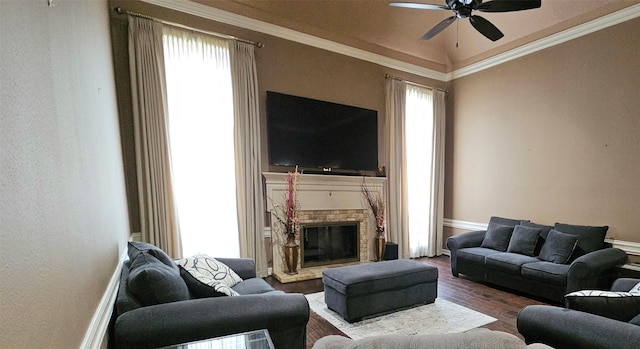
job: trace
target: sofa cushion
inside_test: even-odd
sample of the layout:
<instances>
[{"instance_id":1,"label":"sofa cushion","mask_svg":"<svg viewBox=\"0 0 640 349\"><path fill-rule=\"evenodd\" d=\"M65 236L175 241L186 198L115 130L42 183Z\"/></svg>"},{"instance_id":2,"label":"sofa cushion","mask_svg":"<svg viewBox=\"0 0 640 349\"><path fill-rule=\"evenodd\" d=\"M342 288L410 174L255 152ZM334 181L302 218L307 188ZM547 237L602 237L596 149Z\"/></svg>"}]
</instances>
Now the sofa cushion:
<instances>
[{"instance_id":1,"label":"sofa cushion","mask_svg":"<svg viewBox=\"0 0 640 349\"><path fill-rule=\"evenodd\" d=\"M567 283L567 277L570 265L564 264L560 264L544 261L522 264L521 271L521 275L525 278L547 283L565 286Z\"/></svg>"},{"instance_id":2,"label":"sofa cushion","mask_svg":"<svg viewBox=\"0 0 640 349\"><path fill-rule=\"evenodd\" d=\"M482 265L484 266L485 260L487 256L499 253L501 252L491 249L479 247L475 247L471 248L466 248L458 250L457 255L457 259L462 260L468 261L471 263Z\"/></svg>"},{"instance_id":3,"label":"sofa cushion","mask_svg":"<svg viewBox=\"0 0 640 349\"><path fill-rule=\"evenodd\" d=\"M524 222L528 222L528 220L524 220L507 218L495 216L491 216L489 223L493 223L514 227L517 225L521 224Z\"/></svg>"},{"instance_id":4,"label":"sofa cushion","mask_svg":"<svg viewBox=\"0 0 640 349\"><path fill-rule=\"evenodd\" d=\"M161 262L168 266L173 267L174 265L172 258L167 255L164 251L156 246L146 242L130 241L128 244L128 256L131 261L136 260L137 256L144 252L151 255Z\"/></svg>"},{"instance_id":5,"label":"sofa cushion","mask_svg":"<svg viewBox=\"0 0 640 349\"><path fill-rule=\"evenodd\" d=\"M522 254L528 256L533 256L535 251L536 245L539 238L539 234L541 233L542 229L524 226L525 225L518 225L514 228L507 250L507 252Z\"/></svg>"},{"instance_id":6,"label":"sofa cushion","mask_svg":"<svg viewBox=\"0 0 640 349\"><path fill-rule=\"evenodd\" d=\"M573 259L588 253L604 248L604 240L609 226L586 226L567 224L559 223L555 223L554 229L561 232L576 235L578 236L577 248L574 254Z\"/></svg>"},{"instance_id":7,"label":"sofa cushion","mask_svg":"<svg viewBox=\"0 0 640 349\"><path fill-rule=\"evenodd\" d=\"M539 257L542 260L560 264L568 262L576 246L578 240L578 236L571 234L567 234L559 232L554 229L550 231L550 232L541 250Z\"/></svg>"},{"instance_id":8,"label":"sofa cushion","mask_svg":"<svg viewBox=\"0 0 640 349\"><path fill-rule=\"evenodd\" d=\"M505 253L498 253L487 256L485 260L485 264L488 268L508 273L514 274L519 276L521 273L521 266L527 263L531 263L540 261L538 259L533 257L515 253L503 252Z\"/></svg>"},{"instance_id":9,"label":"sofa cushion","mask_svg":"<svg viewBox=\"0 0 640 349\"><path fill-rule=\"evenodd\" d=\"M635 294L627 292L618 292L595 290L583 290L570 293L565 296L565 303L567 308L590 313L610 318L621 321L628 322L640 313L640 294Z\"/></svg>"},{"instance_id":10,"label":"sofa cushion","mask_svg":"<svg viewBox=\"0 0 640 349\"><path fill-rule=\"evenodd\" d=\"M513 226L508 226L490 222L481 245L484 248L488 248L503 252L507 249L513 229Z\"/></svg>"},{"instance_id":11,"label":"sofa cushion","mask_svg":"<svg viewBox=\"0 0 640 349\"><path fill-rule=\"evenodd\" d=\"M240 283L236 284L233 288L234 291L241 295L260 294L268 293L274 291L274 290L264 279L260 278L250 278L252 279L247 279Z\"/></svg>"},{"instance_id":12,"label":"sofa cushion","mask_svg":"<svg viewBox=\"0 0 640 349\"><path fill-rule=\"evenodd\" d=\"M151 254L147 252L142 252L131 262L130 273L127 282L127 286L131 292L142 305L146 306L190 299L189 291L185 282L181 277L178 269L175 265L169 266L163 263Z\"/></svg>"},{"instance_id":13,"label":"sofa cushion","mask_svg":"<svg viewBox=\"0 0 640 349\"><path fill-rule=\"evenodd\" d=\"M196 255L196 256L174 260L176 264L183 267L187 271L195 278L205 284L214 288L216 292L221 292L230 296L238 296L237 292L233 291L232 287L243 281L235 272L226 265L212 257L205 255Z\"/></svg>"}]
</instances>

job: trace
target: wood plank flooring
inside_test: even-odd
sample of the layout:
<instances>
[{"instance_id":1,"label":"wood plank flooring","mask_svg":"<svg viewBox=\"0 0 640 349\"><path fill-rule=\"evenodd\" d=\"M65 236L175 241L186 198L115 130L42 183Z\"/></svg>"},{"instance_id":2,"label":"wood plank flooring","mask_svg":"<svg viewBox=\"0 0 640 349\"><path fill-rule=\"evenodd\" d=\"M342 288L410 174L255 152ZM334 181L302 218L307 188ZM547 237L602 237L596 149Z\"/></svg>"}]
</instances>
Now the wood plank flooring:
<instances>
[{"instance_id":1,"label":"wood plank flooring","mask_svg":"<svg viewBox=\"0 0 640 349\"><path fill-rule=\"evenodd\" d=\"M504 289L470 280L464 277L453 277L451 273L449 257L444 255L439 257L415 259L416 261L437 267L439 271L438 286L438 297L477 311L493 317L498 320L482 327L510 333L522 338L517 331L516 320L518 312L527 305L540 304L549 304L547 301L533 298ZM312 312L307 328L307 347L310 349L318 339L331 334L345 335L324 319ZM271 277L264 279L275 288L287 292L308 294L323 291L323 285L321 279L283 284Z\"/></svg>"}]
</instances>

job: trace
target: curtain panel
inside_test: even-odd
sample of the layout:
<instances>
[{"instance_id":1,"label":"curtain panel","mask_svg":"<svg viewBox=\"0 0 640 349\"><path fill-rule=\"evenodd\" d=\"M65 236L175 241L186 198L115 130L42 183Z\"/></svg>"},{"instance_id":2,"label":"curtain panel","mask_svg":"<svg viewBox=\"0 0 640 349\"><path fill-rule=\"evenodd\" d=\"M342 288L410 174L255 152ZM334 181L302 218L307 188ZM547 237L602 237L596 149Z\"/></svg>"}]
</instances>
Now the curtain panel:
<instances>
[{"instance_id":1,"label":"curtain panel","mask_svg":"<svg viewBox=\"0 0 640 349\"><path fill-rule=\"evenodd\" d=\"M410 207L409 192L414 193L409 180L410 176L416 177L416 173L409 174L407 141L408 137L407 122L407 90L413 90L417 87L396 79L386 79L386 110L387 150L388 206L388 229L390 241L398 243L400 258L411 258L425 256L431 257L442 254L443 232L444 186L445 95L444 91L426 88L433 112L423 113L428 117L433 117L429 147L423 147L431 153L425 171L429 171L429 176L419 176L427 183L419 183L427 195L420 205L412 204L410 210L415 211L417 206L421 212L413 212L414 216L427 218L417 218L423 221L413 228L418 231L410 231L409 217ZM415 135L414 138L429 139L423 135Z\"/></svg>"},{"instance_id":2,"label":"curtain panel","mask_svg":"<svg viewBox=\"0 0 640 349\"><path fill-rule=\"evenodd\" d=\"M172 186L171 163L169 152L167 122L167 100L162 42L162 23L135 17L129 17L129 40L128 44L133 116L139 203L140 207L141 239L157 246L175 258L181 257L180 234Z\"/></svg>"},{"instance_id":3,"label":"curtain panel","mask_svg":"<svg viewBox=\"0 0 640 349\"><path fill-rule=\"evenodd\" d=\"M264 202L262 185L261 164L259 105L257 76L254 49L253 45L236 41L231 41L230 46L231 66L234 95L234 104L236 175L239 236L241 256L255 259L257 275L261 277L267 276L267 259L263 232L264 226Z\"/></svg>"},{"instance_id":4,"label":"curtain panel","mask_svg":"<svg viewBox=\"0 0 640 349\"><path fill-rule=\"evenodd\" d=\"M386 106L386 143L389 148L386 161L388 165L387 173L388 183L387 187L388 207L388 240L398 244L398 253L400 258L409 258L410 250L409 246L408 223L407 179L406 173L405 129L404 125L406 101L406 83L395 79L387 79L385 88Z\"/></svg>"}]
</instances>

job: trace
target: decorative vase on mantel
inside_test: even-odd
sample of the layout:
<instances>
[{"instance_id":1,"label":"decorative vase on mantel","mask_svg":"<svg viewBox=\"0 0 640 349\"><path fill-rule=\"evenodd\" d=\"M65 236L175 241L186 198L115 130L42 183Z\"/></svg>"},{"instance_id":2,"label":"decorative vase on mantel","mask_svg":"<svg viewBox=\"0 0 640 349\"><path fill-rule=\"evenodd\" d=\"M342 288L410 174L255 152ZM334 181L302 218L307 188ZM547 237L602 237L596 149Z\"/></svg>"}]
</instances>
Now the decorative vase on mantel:
<instances>
[{"instance_id":1,"label":"decorative vase on mantel","mask_svg":"<svg viewBox=\"0 0 640 349\"><path fill-rule=\"evenodd\" d=\"M285 273L289 275L294 275L298 273L297 268L299 252L299 246L295 240L295 234L287 234L287 240L284 246L285 258L285 266L286 268Z\"/></svg>"},{"instance_id":2,"label":"decorative vase on mantel","mask_svg":"<svg viewBox=\"0 0 640 349\"><path fill-rule=\"evenodd\" d=\"M376 229L375 245L376 261L380 261L384 260L384 257L386 245L386 241L385 237L384 230L382 230Z\"/></svg>"}]
</instances>

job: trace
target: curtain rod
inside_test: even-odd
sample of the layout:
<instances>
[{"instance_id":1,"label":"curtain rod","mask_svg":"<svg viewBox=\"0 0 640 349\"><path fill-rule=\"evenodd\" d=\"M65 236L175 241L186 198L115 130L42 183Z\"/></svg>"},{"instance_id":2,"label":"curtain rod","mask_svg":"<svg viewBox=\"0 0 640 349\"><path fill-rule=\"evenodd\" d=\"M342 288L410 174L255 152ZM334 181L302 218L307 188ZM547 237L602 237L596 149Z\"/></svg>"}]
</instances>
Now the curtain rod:
<instances>
[{"instance_id":1,"label":"curtain rod","mask_svg":"<svg viewBox=\"0 0 640 349\"><path fill-rule=\"evenodd\" d=\"M447 91L443 89L439 88L435 88L417 83L410 81L397 77L393 76L389 74L385 74L385 79L391 79L396 80L407 83L412 85L421 87L433 90L441 91L447 93Z\"/></svg>"},{"instance_id":2,"label":"curtain rod","mask_svg":"<svg viewBox=\"0 0 640 349\"><path fill-rule=\"evenodd\" d=\"M260 42L256 42L245 39L239 38L234 36L211 32L198 29L184 25L155 18L144 14L133 12L126 10L118 6L115 6L112 10L119 14L125 14L136 17L143 18L162 23L168 25L204 34L222 38L229 39L253 45L259 48L263 48L264 44Z\"/></svg>"}]
</instances>

